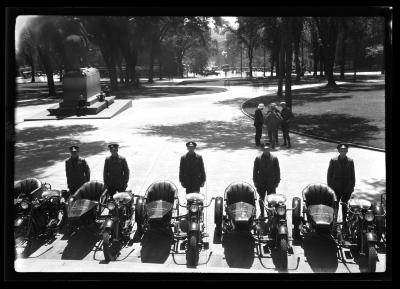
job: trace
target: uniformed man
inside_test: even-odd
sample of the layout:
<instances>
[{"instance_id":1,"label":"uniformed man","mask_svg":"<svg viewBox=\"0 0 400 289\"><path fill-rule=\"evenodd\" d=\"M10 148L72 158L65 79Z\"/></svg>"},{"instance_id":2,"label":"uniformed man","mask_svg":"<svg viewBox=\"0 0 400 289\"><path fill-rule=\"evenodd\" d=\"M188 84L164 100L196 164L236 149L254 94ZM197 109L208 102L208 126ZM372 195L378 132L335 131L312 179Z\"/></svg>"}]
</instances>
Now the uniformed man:
<instances>
[{"instance_id":1,"label":"uniformed man","mask_svg":"<svg viewBox=\"0 0 400 289\"><path fill-rule=\"evenodd\" d=\"M280 170L278 158L270 153L270 149L269 145L265 144L263 146L263 153L256 157L254 162L253 171L253 181L257 191L259 195L259 201L261 212L261 216L264 217L264 210L263 203L265 198L265 194L275 194L280 181Z\"/></svg>"},{"instance_id":2,"label":"uniformed man","mask_svg":"<svg viewBox=\"0 0 400 289\"><path fill-rule=\"evenodd\" d=\"M197 154L195 151L197 144L192 141L185 144L189 152L181 157L180 161L179 176L179 180L182 186L186 189L186 193L199 192L201 187L203 187L206 180L206 176L205 172L203 159L201 155Z\"/></svg>"},{"instance_id":3,"label":"uniformed man","mask_svg":"<svg viewBox=\"0 0 400 289\"><path fill-rule=\"evenodd\" d=\"M264 121L264 117L262 111L264 108L264 104L262 103L260 103L257 108L255 112L254 125L256 129L255 138L255 142L256 146L260 146L260 141L262 134L262 128Z\"/></svg>"},{"instance_id":4,"label":"uniformed man","mask_svg":"<svg viewBox=\"0 0 400 289\"><path fill-rule=\"evenodd\" d=\"M330 161L327 174L327 180L328 186L332 188L336 195L338 202L342 202L346 203L350 198L355 186L355 174L354 163L352 159L346 156L349 145L340 143L337 147L338 153L339 151L339 156L332 158ZM344 222L347 212L347 206L342 206L342 219Z\"/></svg>"},{"instance_id":5,"label":"uniformed man","mask_svg":"<svg viewBox=\"0 0 400 289\"><path fill-rule=\"evenodd\" d=\"M71 146L69 149L71 154L70 158L65 161L67 183L70 194L74 194L84 183L90 181L90 169L85 159L79 157L79 146Z\"/></svg>"},{"instance_id":6,"label":"uniformed man","mask_svg":"<svg viewBox=\"0 0 400 289\"><path fill-rule=\"evenodd\" d=\"M281 123L282 119L282 118L279 112L276 107L276 103L271 103L270 108L267 113L265 117L265 123L267 127L268 136L271 147L274 149L278 141L278 129Z\"/></svg>"},{"instance_id":7,"label":"uniformed man","mask_svg":"<svg viewBox=\"0 0 400 289\"><path fill-rule=\"evenodd\" d=\"M287 148L291 148L291 145L289 133L289 127L291 119L292 119L293 115L290 109L287 107L286 102L281 102L280 104L282 108L281 112L282 120L281 127L283 135L284 141L284 146L287 145Z\"/></svg>"},{"instance_id":8,"label":"uniformed man","mask_svg":"<svg viewBox=\"0 0 400 289\"><path fill-rule=\"evenodd\" d=\"M129 174L130 172L127 163L126 159L118 154L118 150L119 144L113 143L108 146L112 156L107 157L105 161L103 174L103 178L105 186L107 190L110 195L114 195L116 191L125 191L129 180Z\"/></svg>"}]
</instances>

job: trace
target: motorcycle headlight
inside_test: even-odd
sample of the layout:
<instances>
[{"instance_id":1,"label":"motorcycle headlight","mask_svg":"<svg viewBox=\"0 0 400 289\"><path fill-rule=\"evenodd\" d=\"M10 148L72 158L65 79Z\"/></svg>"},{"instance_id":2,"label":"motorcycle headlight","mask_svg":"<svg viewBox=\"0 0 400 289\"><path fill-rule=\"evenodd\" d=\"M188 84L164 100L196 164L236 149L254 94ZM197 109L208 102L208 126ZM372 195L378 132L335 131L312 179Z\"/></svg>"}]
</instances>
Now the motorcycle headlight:
<instances>
[{"instance_id":1,"label":"motorcycle headlight","mask_svg":"<svg viewBox=\"0 0 400 289\"><path fill-rule=\"evenodd\" d=\"M365 216L364 216L366 221L371 222L374 220L374 214L372 210L368 210L365 214Z\"/></svg>"},{"instance_id":2,"label":"motorcycle headlight","mask_svg":"<svg viewBox=\"0 0 400 289\"><path fill-rule=\"evenodd\" d=\"M107 202L107 207L109 211L111 211L115 209L115 203L113 202L109 202L108 204Z\"/></svg>"},{"instance_id":3,"label":"motorcycle headlight","mask_svg":"<svg viewBox=\"0 0 400 289\"><path fill-rule=\"evenodd\" d=\"M75 200L74 199L72 196L69 200L69 203L71 203Z\"/></svg>"},{"instance_id":4,"label":"motorcycle headlight","mask_svg":"<svg viewBox=\"0 0 400 289\"><path fill-rule=\"evenodd\" d=\"M191 205L190 208L190 212L195 213L198 211L198 206L196 205Z\"/></svg>"},{"instance_id":5,"label":"motorcycle headlight","mask_svg":"<svg viewBox=\"0 0 400 289\"><path fill-rule=\"evenodd\" d=\"M25 210L28 209L29 205L29 203L25 201L22 201L20 204L21 208Z\"/></svg>"},{"instance_id":6,"label":"motorcycle headlight","mask_svg":"<svg viewBox=\"0 0 400 289\"><path fill-rule=\"evenodd\" d=\"M277 214L281 216L285 215L286 211L286 207L284 206L279 206L277 209Z\"/></svg>"}]
</instances>

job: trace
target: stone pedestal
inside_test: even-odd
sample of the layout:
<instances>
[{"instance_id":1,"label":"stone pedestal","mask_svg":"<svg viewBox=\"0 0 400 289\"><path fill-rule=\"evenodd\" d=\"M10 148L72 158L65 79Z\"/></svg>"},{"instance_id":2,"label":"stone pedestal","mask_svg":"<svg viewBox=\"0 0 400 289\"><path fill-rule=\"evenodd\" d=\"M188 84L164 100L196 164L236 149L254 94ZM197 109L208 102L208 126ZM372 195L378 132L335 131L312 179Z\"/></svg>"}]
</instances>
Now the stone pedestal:
<instances>
[{"instance_id":1,"label":"stone pedestal","mask_svg":"<svg viewBox=\"0 0 400 289\"><path fill-rule=\"evenodd\" d=\"M82 68L78 71L74 71L66 73L63 78L63 101L60 103L58 108L54 108L48 109L51 115L72 115L74 114L79 115L96 114L111 105L114 101L115 97L113 96L105 97L104 101L100 101L101 86L100 85L100 74L98 69L89 67L91 68Z\"/></svg>"}]
</instances>

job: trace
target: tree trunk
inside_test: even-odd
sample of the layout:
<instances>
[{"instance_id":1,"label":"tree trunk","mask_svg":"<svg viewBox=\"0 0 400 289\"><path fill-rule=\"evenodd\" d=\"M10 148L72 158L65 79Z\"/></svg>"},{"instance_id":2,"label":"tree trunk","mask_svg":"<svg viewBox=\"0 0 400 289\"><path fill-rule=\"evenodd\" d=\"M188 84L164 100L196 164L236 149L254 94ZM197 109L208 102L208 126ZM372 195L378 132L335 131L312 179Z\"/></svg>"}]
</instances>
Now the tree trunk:
<instances>
[{"instance_id":1,"label":"tree trunk","mask_svg":"<svg viewBox=\"0 0 400 289\"><path fill-rule=\"evenodd\" d=\"M341 53L340 72L340 79L344 80L345 78L345 68L346 52L346 48L347 30L347 25L345 21L347 20L343 19L342 22L342 29L341 48Z\"/></svg>"},{"instance_id":2,"label":"tree trunk","mask_svg":"<svg viewBox=\"0 0 400 289\"><path fill-rule=\"evenodd\" d=\"M355 42L354 52L353 59L353 67L354 71L353 80L355 81L357 78L358 59L360 43L361 39L356 39Z\"/></svg>"},{"instance_id":3,"label":"tree trunk","mask_svg":"<svg viewBox=\"0 0 400 289\"><path fill-rule=\"evenodd\" d=\"M270 71L271 69L270 73L270 77L273 77L274 67L274 56L275 52L273 52L272 54L271 52L270 59L270 67L271 65Z\"/></svg>"},{"instance_id":4,"label":"tree trunk","mask_svg":"<svg viewBox=\"0 0 400 289\"><path fill-rule=\"evenodd\" d=\"M159 70L159 80L160 80L164 79L162 77L162 63L161 58L162 60L161 51L158 56Z\"/></svg>"},{"instance_id":5,"label":"tree trunk","mask_svg":"<svg viewBox=\"0 0 400 289\"><path fill-rule=\"evenodd\" d=\"M249 77L251 78L253 77L252 72L252 67L253 53L252 49L249 48L248 50L249 66Z\"/></svg>"},{"instance_id":6,"label":"tree trunk","mask_svg":"<svg viewBox=\"0 0 400 289\"><path fill-rule=\"evenodd\" d=\"M292 21L289 17L286 21L285 45L286 63L285 89L285 101L287 105L287 106L292 107L291 83L292 60L292 55L293 51L292 46L292 40L293 32L291 28L292 26L291 20ZM296 70L297 77L299 75ZM297 53L298 55L298 50ZM297 71L297 66L296 69Z\"/></svg>"},{"instance_id":7,"label":"tree trunk","mask_svg":"<svg viewBox=\"0 0 400 289\"><path fill-rule=\"evenodd\" d=\"M153 44L150 50L149 57L149 70L148 79L148 83L154 83L153 78L154 70L153 72L154 66L154 46Z\"/></svg>"},{"instance_id":8,"label":"tree trunk","mask_svg":"<svg viewBox=\"0 0 400 289\"><path fill-rule=\"evenodd\" d=\"M42 61L46 75L47 79L48 88L49 92L49 96L55 96L56 94L55 86L54 83L53 72L54 72L48 55L50 54L48 53L43 52L41 48L39 46L38 48L38 52L39 56Z\"/></svg>"},{"instance_id":9,"label":"tree trunk","mask_svg":"<svg viewBox=\"0 0 400 289\"><path fill-rule=\"evenodd\" d=\"M285 73L285 52L283 40L281 38L281 48L279 54L279 69L278 88L277 95L280 99L282 97L283 85L283 80Z\"/></svg>"},{"instance_id":10,"label":"tree trunk","mask_svg":"<svg viewBox=\"0 0 400 289\"><path fill-rule=\"evenodd\" d=\"M63 68L64 67L60 66L59 71L59 82L62 82L63 80Z\"/></svg>"},{"instance_id":11,"label":"tree trunk","mask_svg":"<svg viewBox=\"0 0 400 289\"><path fill-rule=\"evenodd\" d=\"M301 75L301 70L299 58L300 41L300 37L296 38L294 42L294 46L295 62L296 77L296 81L300 81Z\"/></svg>"},{"instance_id":12,"label":"tree trunk","mask_svg":"<svg viewBox=\"0 0 400 289\"><path fill-rule=\"evenodd\" d=\"M35 83L35 67L34 63L33 58L30 58L29 60L29 64L31 67L31 83Z\"/></svg>"},{"instance_id":13,"label":"tree trunk","mask_svg":"<svg viewBox=\"0 0 400 289\"><path fill-rule=\"evenodd\" d=\"M122 67L122 63L120 61L118 64L119 80L120 84L124 84L124 76Z\"/></svg>"}]
</instances>

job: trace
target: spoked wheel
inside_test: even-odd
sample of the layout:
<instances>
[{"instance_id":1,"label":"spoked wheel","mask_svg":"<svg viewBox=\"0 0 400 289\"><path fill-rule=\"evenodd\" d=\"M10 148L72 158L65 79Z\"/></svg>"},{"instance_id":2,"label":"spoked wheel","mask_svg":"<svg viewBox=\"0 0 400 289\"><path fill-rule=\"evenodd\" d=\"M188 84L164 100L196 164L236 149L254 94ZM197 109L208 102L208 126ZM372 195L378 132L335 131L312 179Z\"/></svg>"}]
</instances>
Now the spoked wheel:
<instances>
[{"instance_id":1,"label":"spoked wheel","mask_svg":"<svg viewBox=\"0 0 400 289\"><path fill-rule=\"evenodd\" d=\"M15 234L15 257L18 258L26 258L30 255L34 240L33 241L34 235L33 228L32 226L28 229L26 225L22 230L22 228L17 232Z\"/></svg>"},{"instance_id":2,"label":"spoked wheel","mask_svg":"<svg viewBox=\"0 0 400 289\"><path fill-rule=\"evenodd\" d=\"M199 255L198 240L198 236L195 234L190 234L189 236L188 245L186 253L187 265L189 267L195 267L198 265Z\"/></svg>"},{"instance_id":3,"label":"spoked wheel","mask_svg":"<svg viewBox=\"0 0 400 289\"><path fill-rule=\"evenodd\" d=\"M368 272L374 272L376 271L377 253L376 249L373 243L369 243L368 246Z\"/></svg>"},{"instance_id":4,"label":"spoked wheel","mask_svg":"<svg viewBox=\"0 0 400 289\"><path fill-rule=\"evenodd\" d=\"M278 269L282 271L287 271L288 269L288 243L285 237L283 235L279 240L279 249L278 247L279 253L279 267Z\"/></svg>"},{"instance_id":5,"label":"spoked wheel","mask_svg":"<svg viewBox=\"0 0 400 289\"><path fill-rule=\"evenodd\" d=\"M103 233L103 251L105 259L106 262L115 261L117 257L118 253L117 242L112 240L113 239L112 236L111 232L107 231Z\"/></svg>"}]
</instances>

